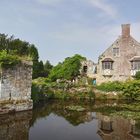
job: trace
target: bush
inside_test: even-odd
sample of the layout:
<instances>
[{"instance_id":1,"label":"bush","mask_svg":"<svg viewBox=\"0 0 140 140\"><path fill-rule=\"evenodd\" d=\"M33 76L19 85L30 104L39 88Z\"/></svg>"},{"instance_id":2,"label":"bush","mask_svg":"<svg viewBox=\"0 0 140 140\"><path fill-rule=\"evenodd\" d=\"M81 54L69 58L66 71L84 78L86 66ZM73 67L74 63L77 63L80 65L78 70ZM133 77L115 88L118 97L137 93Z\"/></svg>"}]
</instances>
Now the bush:
<instances>
[{"instance_id":1,"label":"bush","mask_svg":"<svg viewBox=\"0 0 140 140\"><path fill-rule=\"evenodd\" d=\"M115 92L121 91L122 93L120 98L124 99L133 100L140 100L140 80L130 80L125 82L123 82L125 83L116 81L114 82L102 83L101 85L97 86L97 90L98 89L102 91L108 92L117 91Z\"/></svg>"},{"instance_id":2,"label":"bush","mask_svg":"<svg viewBox=\"0 0 140 140\"><path fill-rule=\"evenodd\" d=\"M135 78L136 80L140 80L140 71L136 72Z\"/></svg>"},{"instance_id":3,"label":"bush","mask_svg":"<svg viewBox=\"0 0 140 140\"><path fill-rule=\"evenodd\" d=\"M20 58L18 56L14 55L12 55L8 54L6 50L2 50L1 52L0 50L0 66L3 67L9 66L13 66L21 62Z\"/></svg>"},{"instance_id":4,"label":"bush","mask_svg":"<svg viewBox=\"0 0 140 140\"><path fill-rule=\"evenodd\" d=\"M140 97L140 80L132 80L134 81L129 81L124 84L123 93L123 94L127 99L132 100L138 100Z\"/></svg>"},{"instance_id":5,"label":"bush","mask_svg":"<svg viewBox=\"0 0 140 140\"><path fill-rule=\"evenodd\" d=\"M107 92L116 91L121 91L122 90L124 86L122 82L117 81L113 82L103 83L98 86L96 86L97 89L103 91Z\"/></svg>"}]
</instances>

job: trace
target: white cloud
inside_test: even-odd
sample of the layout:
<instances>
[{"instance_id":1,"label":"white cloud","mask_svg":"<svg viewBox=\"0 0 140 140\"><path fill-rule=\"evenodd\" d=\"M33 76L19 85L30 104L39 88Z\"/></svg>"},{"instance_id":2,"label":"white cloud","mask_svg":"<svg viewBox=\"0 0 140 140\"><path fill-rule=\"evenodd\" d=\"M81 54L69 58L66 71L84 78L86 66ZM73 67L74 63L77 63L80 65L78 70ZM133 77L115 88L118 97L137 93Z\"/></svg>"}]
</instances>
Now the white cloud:
<instances>
[{"instance_id":1,"label":"white cloud","mask_svg":"<svg viewBox=\"0 0 140 140\"><path fill-rule=\"evenodd\" d=\"M108 15L113 18L116 18L118 16L118 12L117 9L111 4L104 1L106 0L87 0L91 3L89 4L92 4L92 6L99 9L107 15Z\"/></svg>"}]
</instances>

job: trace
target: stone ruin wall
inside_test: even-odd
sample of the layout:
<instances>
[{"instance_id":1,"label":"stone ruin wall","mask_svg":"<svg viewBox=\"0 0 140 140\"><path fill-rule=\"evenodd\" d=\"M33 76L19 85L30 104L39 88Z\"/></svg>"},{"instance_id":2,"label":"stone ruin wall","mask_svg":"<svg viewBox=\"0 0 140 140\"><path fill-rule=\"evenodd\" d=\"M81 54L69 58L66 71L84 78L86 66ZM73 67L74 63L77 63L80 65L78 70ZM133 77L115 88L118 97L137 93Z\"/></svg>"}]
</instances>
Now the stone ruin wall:
<instances>
[{"instance_id":1,"label":"stone ruin wall","mask_svg":"<svg viewBox=\"0 0 140 140\"><path fill-rule=\"evenodd\" d=\"M1 69L0 82L0 113L3 112L3 108L7 110L5 111L12 110L19 111L32 109L31 91L32 79L32 62L30 61L22 61L22 63L12 67L4 68Z\"/></svg>"}]
</instances>

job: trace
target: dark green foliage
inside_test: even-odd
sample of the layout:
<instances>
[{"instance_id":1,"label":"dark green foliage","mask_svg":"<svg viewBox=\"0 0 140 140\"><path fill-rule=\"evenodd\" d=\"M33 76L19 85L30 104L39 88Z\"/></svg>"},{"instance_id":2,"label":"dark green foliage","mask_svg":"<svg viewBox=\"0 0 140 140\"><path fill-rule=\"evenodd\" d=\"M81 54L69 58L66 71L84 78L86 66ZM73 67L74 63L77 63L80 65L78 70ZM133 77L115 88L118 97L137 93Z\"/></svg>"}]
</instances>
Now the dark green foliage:
<instances>
[{"instance_id":1,"label":"dark green foliage","mask_svg":"<svg viewBox=\"0 0 140 140\"><path fill-rule=\"evenodd\" d=\"M36 49L34 45L28 43L28 42L20 40L21 39L15 39L14 36L12 36L8 37L8 35L2 34L0 34L0 51L4 50L8 50L7 51L8 54L12 54L20 56L32 56L30 57L34 58L34 55L32 53L34 49ZM32 52L31 50L32 48Z\"/></svg>"},{"instance_id":2,"label":"dark green foliage","mask_svg":"<svg viewBox=\"0 0 140 140\"><path fill-rule=\"evenodd\" d=\"M44 65L44 77L47 77L50 73L51 69L52 71L53 65L51 65L51 63L47 60L45 64Z\"/></svg>"},{"instance_id":3,"label":"dark green foliage","mask_svg":"<svg viewBox=\"0 0 140 140\"><path fill-rule=\"evenodd\" d=\"M49 74L53 66L51 65L49 61L46 62L44 66L43 61L37 61L39 60L35 61L37 60L33 61L33 79L35 79L39 77L48 77Z\"/></svg>"},{"instance_id":4,"label":"dark green foliage","mask_svg":"<svg viewBox=\"0 0 140 140\"><path fill-rule=\"evenodd\" d=\"M33 101L33 104L36 105L37 105L46 101L48 98L49 97L45 96L44 92L42 87L40 87L36 84L33 83L32 85L32 89L31 94L32 92L31 97Z\"/></svg>"},{"instance_id":5,"label":"dark green foliage","mask_svg":"<svg viewBox=\"0 0 140 140\"><path fill-rule=\"evenodd\" d=\"M77 54L72 57L69 57L65 59L63 63L59 63L58 65L54 67L50 73L49 77L52 81L56 81L58 79L64 79L71 80L76 78L74 77L77 77L80 73L79 71L81 67L81 61L86 59L86 58L81 56Z\"/></svg>"},{"instance_id":6,"label":"dark green foliage","mask_svg":"<svg viewBox=\"0 0 140 140\"><path fill-rule=\"evenodd\" d=\"M8 65L12 65L17 64L17 61L26 59L27 60L32 60L33 62L33 78L41 77L44 76L44 66L42 61L38 61L39 57L38 51L36 47L32 44L29 44L28 42L20 40L21 39L15 39L14 36L12 36L8 37L8 35L2 34L0 34L0 51L1 55L0 62L1 66Z\"/></svg>"},{"instance_id":7,"label":"dark green foliage","mask_svg":"<svg viewBox=\"0 0 140 140\"><path fill-rule=\"evenodd\" d=\"M44 71L44 66L42 61L37 62L39 61L34 61L33 70L33 78L43 77Z\"/></svg>"},{"instance_id":8,"label":"dark green foliage","mask_svg":"<svg viewBox=\"0 0 140 140\"><path fill-rule=\"evenodd\" d=\"M20 58L18 56L14 55L8 54L6 50L2 50L1 52L0 50L0 66L2 67L6 67L13 66L19 63L20 63Z\"/></svg>"},{"instance_id":9,"label":"dark green foliage","mask_svg":"<svg viewBox=\"0 0 140 140\"><path fill-rule=\"evenodd\" d=\"M111 82L103 83L98 86L96 86L97 89L108 92L113 91L122 91L122 90L124 86L122 82L116 81L115 82Z\"/></svg>"},{"instance_id":10,"label":"dark green foliage","mask_svg":"<svg viewBox=\"0 0 140 140\"><path fill-rule=\"evenodd\" d=\"M37 48L33 45L32 44L29 48L29 52L30 56L31 57L33 61L38 61L39 57L39 56Z\"/></svg>"},{"instance_id":11,"label":"dark green foliage","mask_svg":"<svg viewBox=\"0 0 140 140\"><path fill-rule=\"evenodd\" d=\"M140 80L140 71L136 72L135 78L136 80Z\"/></svg>"},{"instance_id":12,"label":"dark green foliage","mask_svg":"<svg viewBox=\"0 0 140 140\"><path fill-rule=\"evenodd\" d=\"M129 80L131 81L121 82L117 82L119 81L113 82L103 83L95 88L97 88L97 89L102 91L109 92L115 91L117 92L121 92L123 96L121 96L126 98L124 99L133 100L140 100L140 80Z\"/></svg>"},{"instance_id":13,"label":"dark green foliage","mask_svg":"<svg viewBox=\"0 0 140 140\"><path fill-rule=\"evenodd\" d=\"M140 81L138 80L132 80L134 81L129 81L125 83L123 91L123 94L127 99L132 100L139 100L140 98Z\"/></svg>"}]
</instances>

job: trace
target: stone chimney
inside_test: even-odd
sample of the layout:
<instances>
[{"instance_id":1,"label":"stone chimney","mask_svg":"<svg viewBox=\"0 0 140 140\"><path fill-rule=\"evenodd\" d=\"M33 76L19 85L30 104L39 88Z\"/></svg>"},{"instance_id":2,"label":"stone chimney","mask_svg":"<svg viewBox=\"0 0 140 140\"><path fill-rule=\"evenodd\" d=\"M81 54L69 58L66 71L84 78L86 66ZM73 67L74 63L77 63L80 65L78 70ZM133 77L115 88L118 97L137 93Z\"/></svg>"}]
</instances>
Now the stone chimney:
<instances>
[{"instance_id":1,"label":"stone chimney","mask_svg":"<svg viewBox=\"0 0 140 140\"><path fill-rule=\"evenodd\" d=\"M122 26L122 37L129 37L130 35L130 24L124 24L120 25Z\"/></svg>"}]
</instances>

